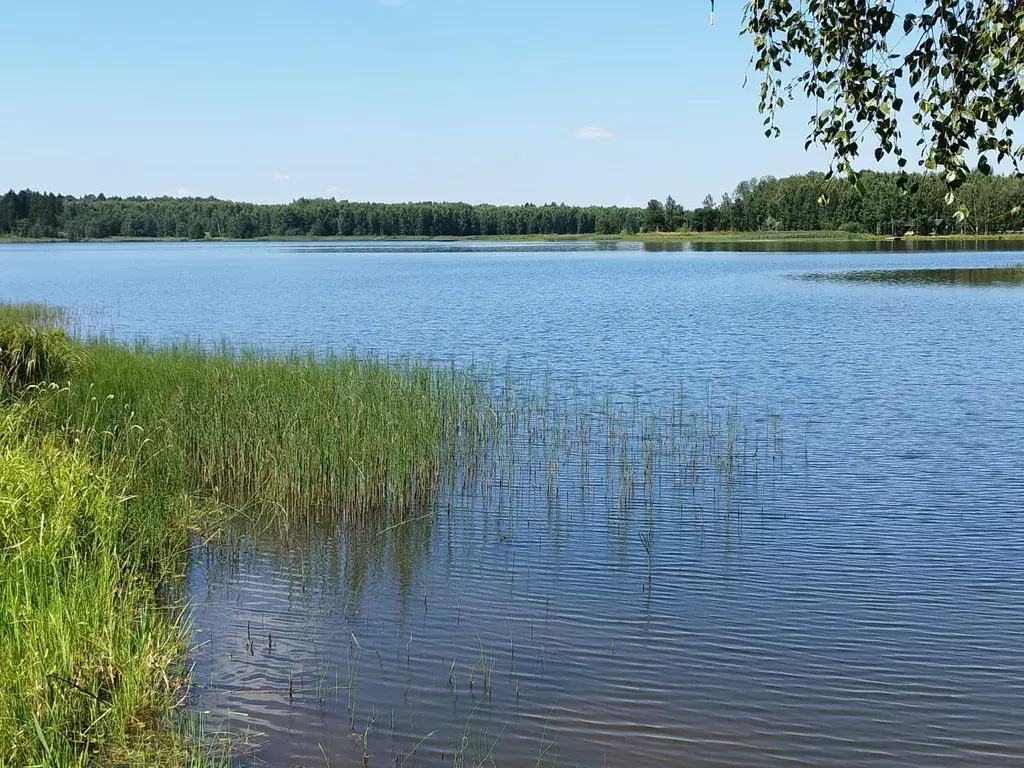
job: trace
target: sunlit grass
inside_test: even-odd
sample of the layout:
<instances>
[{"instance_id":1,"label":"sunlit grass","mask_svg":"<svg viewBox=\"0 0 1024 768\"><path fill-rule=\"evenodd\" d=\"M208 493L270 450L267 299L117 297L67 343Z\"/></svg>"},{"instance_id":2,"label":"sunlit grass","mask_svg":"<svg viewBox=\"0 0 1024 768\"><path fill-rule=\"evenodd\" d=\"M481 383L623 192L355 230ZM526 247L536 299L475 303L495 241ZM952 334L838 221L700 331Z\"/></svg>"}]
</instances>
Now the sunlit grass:
<instances>
[{"instance_id":1,"label":"sunlit grass","mask_svg":"<svg viewBox=\"0 0 1024 768\"><path fill-rule=\"evenodd\" d=\"M48 381L66 381L82 362L84 356L80 346L68 338L60 326L68 318L62 310L40 304L10 305L0 303L0 400L8 399L27 386Z\"/></svg>"},{"instance_id":2,"label":"sunlit grass","mask_svg":"<svg viewBox=\"0 0 1024 768\"><path fill-rule=\"evenodd\" d=\"M12 325L24 325L36 330L51 330L65 327L69 321L69 313L64 308L41 303L28 302L16 304L0 303L0 327Z\"/></svg>"},{"instance_id":3,"label":"sunlit grass","mask_svg":"<svg viewBox=\"0 0 1024 768\"><path fill-rule=\"evenodd\" d=\"M158 348L140 344L132 348L97 340L87 345L88 360L73 385L49 396L42 431L62 428L82 433L105 462L138 452L145 458L136 493L154 495L173 489L213 499L236 508L257 508L303 516L326 514L338 519L357 520L369 514L402 515L414 505L431 501L457 450L473 435L479 414L473 405L480 386L469 374L409 361L390 361L346 355L321 358L298 354L274 356L252 351L213 350L186 344Z\"/></svg>"},{"instance_id":4,"label":"sunlit grass","mask_svg":"<svg viewBox=\"0 0 1024 768\"><path fill-rule=\"evenodd\" d=\"M52 407L70 392L68 381L86 362L86 351L57 327L67 315L42 305L0 306L0 672L0 766L46 766L56 768L125 762L135 765L209 765L206 756L192 747L173 716L180 708L186 688L183 664L188 634L182 614L174 604L157 598L181 574L195 502L173 492L139 498L132 492L144 475L142 451L126 442L113 462L104 463L95 446L111 437L97 434L96 403L91 401L77 424L51 422Z\"/></svg>"},{"instance_id":5,"label":"sunlit grass","mask_svg":"<svg viewBox=\"0 0 1024 768\"><path fill-rule=\"evenodd\" d=\"M164 716L176 709L185 688L180 669L186 638L178 612L159 604L156 591L174 574L186 546L187 504L146 504L126 493L133 471L130 460L120 463L121 477L97 466L87 448L70 443L63 434L35 436L25 427L35 403L10 405L0 416L0 671L0 765L87 766L99 758L114 760L132 756L133 765L158 764L168 745L176 744L180 755L187 752Z\"/></svg>"}]
</instances>

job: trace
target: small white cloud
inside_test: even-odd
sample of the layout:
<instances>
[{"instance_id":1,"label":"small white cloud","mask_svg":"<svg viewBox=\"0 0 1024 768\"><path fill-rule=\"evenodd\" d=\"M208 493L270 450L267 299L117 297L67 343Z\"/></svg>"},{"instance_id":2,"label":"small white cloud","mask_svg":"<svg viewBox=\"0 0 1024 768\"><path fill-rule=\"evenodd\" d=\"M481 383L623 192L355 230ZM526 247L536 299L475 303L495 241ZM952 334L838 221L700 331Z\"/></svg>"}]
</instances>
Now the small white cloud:
<instances>
[{"instance_id":1,"label":"small white cloud","mask_svg":"<svg viewBox=\"0 0 1024 768\"><path fill-rule=\"evenodd\" d=\"M192 191L186 188L182 187L177 189L175 193L175 197L192 197L193 195Z\"/></svg>"},{"instance_id":2,"label":"small white cloud","mask_svg":"<svg viewBox=\"0 0 1024 768\"><path fill-rule=\"evenodd\" d=\"M604 128L593 126L585 126L576 130L572 135L574 139L581 140L609 140L615 138L615 134Z\"/></svg>"},{"instance_id":3,"label":"small white cloud","mask_svg":"<svg viewBox=\"0 0 1024 768\"><path fill-rule=\"evenodd\" d=\"M272 180L279 182L289 180L290 176L286 174L280 172L274 171L271 175Z\"/></svg>"}]
</instances>

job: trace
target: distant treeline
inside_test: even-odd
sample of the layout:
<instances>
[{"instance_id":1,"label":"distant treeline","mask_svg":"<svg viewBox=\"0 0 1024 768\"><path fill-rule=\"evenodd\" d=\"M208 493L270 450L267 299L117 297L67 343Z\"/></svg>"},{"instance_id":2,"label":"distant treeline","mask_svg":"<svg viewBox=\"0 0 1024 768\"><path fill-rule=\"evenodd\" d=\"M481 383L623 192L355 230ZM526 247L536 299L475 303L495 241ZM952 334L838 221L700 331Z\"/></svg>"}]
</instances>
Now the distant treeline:
<instances>
[{"instance_id":1,"label":"distant treeline","mask_svg":"<svg viewBox=\"0 0 1024 768\"><path fill-rule=\"evenodd\" d=\"M36 238L66 237L70 239L135 238L219 238L246 239L262 237L389 237L577 235L642 231L646 212L640 208L580 207L554 204L542 205L503 206L429 202L396 204L363 203L322 199L301 199L291 203L265 205L196 198L109 198L102 195L79 198L47 195L26 190L20 193L10 192L0 200L0 234Z\"/></svg>"},{"instance_id":2,"label":"distant treeline","mask_svg":"<svg viewBox=\"0 0 1024 768\"><path fill-rule=\"evenodd\" d=\"M932 174L910 174L905 192L898 185L899 174L870 172L861 173L861 190L837 179L826 181L825 174L815 172L778 179L769 177L740 183L732 195L725 195L717 204L708 196L701 208L686 214L685 226L698 231L772 231L841 231L894 236L911 230L919 234L997 234L1024 230L1024 180L1018 177L975 174L957 192L958 200L969 208L969 217L959 222L955 215L957 208L946 201L947 187L939 176Z\"/></svg>"},{"instance_id":3,"label":"distant treeline","mask_svg":"<svg viewBox=\"0 0 1024 768\"><path fill-rule=\"evenodd\" d=\"M957 193L970 210L970 217L958 222L945 198L947 189L936 175L912 175L906 192L897 187L897 174L864 172L861 191L819 173L748 180L717 202L709 195L700 208L686 210L669 197L664 203L653 199L646 208L569 206L562 204L503 206L429 202L394 204L368 203L304 198L288 204L259 205L206 198L119 198L100 195L79 198L29 191L9 192L0 199L0 236L82 239L124 238L245 239L264 237L412 237L626 234L685 231L847 231L852 233L901 234L909 230L922 234L995 234L1024 230L1024 180L1015 177L974 175Z\"/></svg>"}]
</instances>

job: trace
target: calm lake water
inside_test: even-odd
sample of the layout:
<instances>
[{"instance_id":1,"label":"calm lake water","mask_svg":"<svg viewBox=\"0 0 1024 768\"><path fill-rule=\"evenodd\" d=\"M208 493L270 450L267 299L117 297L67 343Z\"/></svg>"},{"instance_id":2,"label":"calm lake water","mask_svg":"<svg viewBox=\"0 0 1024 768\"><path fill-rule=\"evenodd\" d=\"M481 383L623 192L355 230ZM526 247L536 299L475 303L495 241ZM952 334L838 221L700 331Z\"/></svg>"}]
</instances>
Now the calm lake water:
<instances>
[{"instance_id":1,"label":"calm lake water","mask_svg":"<svg viewBox=\"0 0 1024 768\"><path fill-rule=\"evenodd\" d=\"M73 308L86 329L129 339L226 341L277 348L345 348L481 364L586 404L604 399L666 414L680 385L694 403L728 401L752 435L778 434L780 449L762 454L763 469L725 501L715 485L682 489L672 484L671 456L658 457L651 493L624 500L601 492L602 479L562 479L556 499L541 477L521 473L508 489L474 486L441 504L436 515L385 531L324 530L305 536L197 551L189 578L199 636L194 703L211 725L242 733L261 765L351 766L372 765L716 766L823 765L1020 766L1024 760L1024 386L1024 287L853 284L794 280L794 275L831 270L1004 265L1024 261L1022 252L834 252L650 251L583 244L294 244L0 245L0 300L43 301Z\"/></svg>"}]
</instances>

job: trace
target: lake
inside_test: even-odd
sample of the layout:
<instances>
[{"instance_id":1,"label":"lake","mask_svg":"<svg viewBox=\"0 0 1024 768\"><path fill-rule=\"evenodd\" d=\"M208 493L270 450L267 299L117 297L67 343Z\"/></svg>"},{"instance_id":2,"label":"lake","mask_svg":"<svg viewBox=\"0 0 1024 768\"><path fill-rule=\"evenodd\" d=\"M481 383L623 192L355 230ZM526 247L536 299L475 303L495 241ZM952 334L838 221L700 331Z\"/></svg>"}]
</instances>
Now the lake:
<instances>
[{"instance_id":1,"label":"lake","mask_svg":"<svg viewBox=\"0 0 1024 768\"><path fill-rule=\"evenodd\" d=\"M188 577L197 635L193 705L211 728L231 730L240 737L239 765L306 766L482 765L642 766L1024 765L1024 501L1024 287L795 280L811 272L1008 265L1024 261L1022 251L910 251L898 245L863 251L646 250L634 244L540 243L56 244L0 246L0 301L43 301L72 308L83 332L162 341L189 339L273 348L348 349L476 366L541 397L546 417L569 434L578 414L614 413L594 432L595 460L574 453L545 477L540 453L497 483L476 479L440 502L435 513L394 529L317 528L292 537L247 536L196 550ZM722 417L758 464L722 481L722 464L691 470L665 439L648 440L646 416L675 426L680 392L689 409ZM630 440L629 459L617 459L616 429Z\"/></svg>"}]
</instances>

